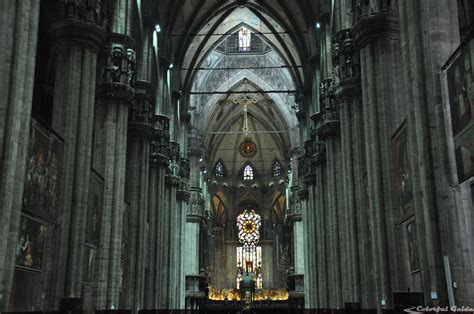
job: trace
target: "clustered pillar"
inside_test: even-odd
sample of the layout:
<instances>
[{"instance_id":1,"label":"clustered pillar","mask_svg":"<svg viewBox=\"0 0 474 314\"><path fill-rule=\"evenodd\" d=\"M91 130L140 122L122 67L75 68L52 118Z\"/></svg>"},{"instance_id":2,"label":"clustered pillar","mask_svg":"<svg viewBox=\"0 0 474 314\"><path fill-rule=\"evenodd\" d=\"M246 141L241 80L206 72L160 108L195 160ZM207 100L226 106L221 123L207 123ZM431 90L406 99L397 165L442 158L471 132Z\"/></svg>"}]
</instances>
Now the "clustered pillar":
<instances>
[{"instance_id":1,"label":"clustered pillar","mask_svg":"<svg viewBox=\"0 0 474 314\"><path fill-rule=\"evenodd\" d=\"M2 37L0 45L1 72L0 91L0 144L0 204L0 219L1 223L0 236L0 310L6 309L12 288L15 253L21 214L26 158L26 149L28 141L34 78L36 49L38 34L39 0L25 1L8 0L0 2L0 29L2 29Z\"/></svg>"},{"instance_id":2,"label":"clustered pillar","mask_svg":"<svg viewBox=\"0 0 474 314\"><path fill-rule=\"evenodd\" d=\"M121 288L123 223L125 208L125 180L128 112L132 99L135 95L135 77L134 73L135 57L133 48L134 42L130 37L120 34L111 34L109 40L109 44L104 56L104 70L102 80L98 92L99 97L96 112L96 132L101 134L102 141L97 149L98 157L104 178L104 187L102 225L98 262L99 275L95 291L97 308L119 308L119 293Z\"/></svg>"},{"instance_id":3,"label":"clustered pillar","mask_svg":"<svg viewBox=\"0 0 474 314\"><path fill-rule=\"evenodd\" d=\"M130 205L130 210L126 212L127 227L127 248L129 262L124 270L123 278L125 283L122 289L124 296L121 300L123 304L122 308L143 308L145 298L144 294L151 290L145 290L145 282L148 264L149 244L150 224L148 203L150 162L150 143L154 134L154 108L155 100L152 83L145 81L137 81L135 98L130 109L128 128L126 198Z\"/></svg>"},{"instance_id":4,"label":"clustered pillar","mask_svg":"<svg viewBox=\"0 0 474 314\"><path fill-rule=\"evenodd\" d=\"M90 168L92 157L93 123L94 115L97 61L99 52L105 40L105 31L99 25L101 20L86 20L80 13L83 8L73 3L68 8L63 9L64 18L54 24L51 29L51 33L55 40L55 46L57 51L54 96L53 127L64 139L64 153L61 167L62 175L59 187L59 197L60 207L63 213L59 241L56 254L57 263L56 282L56 299L80 297L83 274L82 264L76 262L83 260L86 222L90 176Z\"/></svg>"},{"instance_id":5,"label":"clustered pillar","mask_svg":"<svg viewBox=\"0 0 474 314\"><path fill-rule=\"evenodd\" d=\"M149 196L148 211L150 219L149 237L150 241L149 245L156 249L150 250L149 263L150 271L146 287L146 308L158 308L162 302L165 285L161 284L165 274L164 271L167 266L167 262L162 251L168 243L164 242L163 226L164 222L166 189L165 191L165 177L169 163L168 151L169 141L169 119L163 115L156 115L155 130L154 136L151 144L150 157L150 169L148 195Z\"/></svg>"}]
</instances>

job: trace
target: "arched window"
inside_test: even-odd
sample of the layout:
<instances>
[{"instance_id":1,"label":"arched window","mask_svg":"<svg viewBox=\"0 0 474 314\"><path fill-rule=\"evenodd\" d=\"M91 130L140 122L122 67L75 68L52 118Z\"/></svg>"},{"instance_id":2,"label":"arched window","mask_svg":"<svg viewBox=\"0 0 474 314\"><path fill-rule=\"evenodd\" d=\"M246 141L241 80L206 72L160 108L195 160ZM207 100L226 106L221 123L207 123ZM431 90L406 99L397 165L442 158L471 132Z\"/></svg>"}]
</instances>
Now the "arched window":
<instances>
[{"instance_id":1,"label":"arched window","mask_svg":"<svg viewBox=\"0 0 474 314\"><path fill-rule=\"evenodd\" d=\"M239 32L239 51L242 52L250 51L250 46L251 34L250 30L242 26Z\"/></svg>"},{"instance_id":2,"label":"arched window","mask_svg":"<svg viewBox=\"0 0 474 314\"><path fill-rule=\"evenodd\" d=\"M272 176L274 177L278 177L282 175L282 168L280 162L277 160L276 159L273 165Z\"/></svg>"},{"instance_id":3,"label":"arched window","mask_svg":"<svg viewBox=\"0 0 474 314\"><path fill-rule=\"evenodd\" d=\"M247 164L244 169L243 174L243 180L253 180L254 178L254 171L253 167L249 164Z\"/></svg>"},{"instance_id":4,"label":"arched window","mask_svg":"<svg viewBox=\"0 0 474 314\"><path fill-rule=\"evenodd\" d=\"M221 160L220 160L216 163L215 168L215 176L218 178L224 178L225 174L224 166Z\"/></svg>"}]
</instances>

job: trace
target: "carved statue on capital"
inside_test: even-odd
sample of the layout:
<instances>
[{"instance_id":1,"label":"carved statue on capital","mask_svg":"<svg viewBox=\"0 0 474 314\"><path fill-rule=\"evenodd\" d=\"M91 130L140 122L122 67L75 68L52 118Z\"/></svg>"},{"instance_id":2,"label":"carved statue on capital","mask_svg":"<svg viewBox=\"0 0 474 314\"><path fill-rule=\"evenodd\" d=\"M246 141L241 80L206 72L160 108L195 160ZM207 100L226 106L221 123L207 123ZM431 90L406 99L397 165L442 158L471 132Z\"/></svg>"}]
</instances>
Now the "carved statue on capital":
<instances>
[{"instance_id":1,"label":"carved statue on capital","mask_svg":"<svg viewBox=\"0 0 474 314\"><path fill-rule=\"evenodd\" d=\"M135 87L135 52L133 49L126 47L126 45L122 43L111 43L110 47L107 51L107 58L106 63L103 68L103 83L115 84L119 84L130 87Z\"/></svg>"},{"instance_id":2,"label":"carved statue on capital","mask_svg":"<svg viewBox=\"0 0 474 314\"><path fill-rule=\"evenodd\" d=\"M63 9L62 11L64 15L63 18L68 19L72 19L86 22L90 23L94 23L99 26L104 27L107 21L106 16L105 8L101 0L63 0L61 4Z\"/></svg>"},{"instance_id":3,"label":"carved statue on capital","mask_svg":"<svg viewBox=\"0 0 474 314\"><path fill-rule=\"evenodd\" d=\"M333 74L335 79L335 83L339 84L343 81L360 78L360 69L358 52L355 48L354 40L350 29L344 29L334 34L332 41L332 48Z\"/></svg>"}]
</instances>

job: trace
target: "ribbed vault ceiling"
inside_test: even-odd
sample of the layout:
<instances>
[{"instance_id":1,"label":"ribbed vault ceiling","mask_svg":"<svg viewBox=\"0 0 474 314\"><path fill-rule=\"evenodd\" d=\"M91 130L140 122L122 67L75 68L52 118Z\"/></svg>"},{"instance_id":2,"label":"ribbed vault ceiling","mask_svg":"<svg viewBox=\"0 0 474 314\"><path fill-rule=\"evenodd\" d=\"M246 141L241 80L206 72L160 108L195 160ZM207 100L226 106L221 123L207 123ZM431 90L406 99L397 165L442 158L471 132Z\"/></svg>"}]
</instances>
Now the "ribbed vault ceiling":
<instances>
[{"instance_id":1,"label":"ribbed vault ceiling","mask_svg":"<svg viewBox=\"0 0 474 314\"><path fill-rule=\"evenodd\" d=\"M270 180L272 165L275 160L279 160L287 170L290 150L298 146L297 121L295 114L295 92L289 93L281 92L287 90L302 92L309 77L308 67L302 61L308 60L311 42L307 32L317 15L319 1L301 0L278 0L270 1L248 0L231 1L227 0L161 0L159 6L148 0L142 0L150 9L151 15L155 15L168 37L167 44L170 59L175 66L174 88L183 90L184 101L192 111L192 126L204 134L204 144L207 149L207 167L211 171L217 161L222 160L225 165L229 180L237 179L245 163L251 162L259 174L259 178L265 181ZM246 55L234 56L219 52L216 47L243 26L251 30L253 36L257 36L273 49L257 56ZM248 122L252 133L246 134L241 133L244 122L243 107L233 101L246 94L257 102L248 107ZM246 137L250 137L257 145L257 154L252 158L243 157L239 152L238 146ZM236 67L226 72L222 69ZM275 93L266 91L280 91Z\"/></svg>"}]
</instances>

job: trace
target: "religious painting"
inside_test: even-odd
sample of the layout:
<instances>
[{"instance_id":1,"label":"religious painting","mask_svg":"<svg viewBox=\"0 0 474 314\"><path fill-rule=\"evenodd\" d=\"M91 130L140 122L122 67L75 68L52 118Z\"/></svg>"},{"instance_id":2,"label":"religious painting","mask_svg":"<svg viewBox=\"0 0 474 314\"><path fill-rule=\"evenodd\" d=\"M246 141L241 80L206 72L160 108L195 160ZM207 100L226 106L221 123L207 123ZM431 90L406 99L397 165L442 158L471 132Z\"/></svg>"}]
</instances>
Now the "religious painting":
<instances>
[{"instance_id":1,"label":"religious painting","mask_svg":"<svg viewBox=\"0 0 474 314\"><path fill-rule=\"evenodd\" d=\"M413 201L412 178L410 171L408 156L407 133L406 124L403 124L394 137L392 142L393 144L393 155L395 167L395 185L396 191L399 201L399 207L404 214L411 205Z\"/></svg>"},{"instance_id":2,"label":"religious painting","mask_svg":"<svg viewBox=\"0 0 474 314\"><path fill-rule=\"evenodd\" d=\"M101 223L103 202L103 179L98 176L95 172L91 172L90 182L89 197L87 217L86 232L86 241L92 244L97 244L99 240L101 227Z\"/></svg>"},{"instance_id":3,"label":"religious painting","mask_svg":"<svg viewBox=\"0 0 474 314\"><path fill-rule=\"evenodd\" d=\"M62 155L62 143L56 136L39 125L39 123L33 121L30 133L30 140L28 149L23 202L23 210L52 219L56 219L57 213L58 199L57 190L59 174L60 159Z\"/></svg>"},{"instance_id":4,"label":"religious painting","mask_svg":"<svg viewBox=\"0 0 474 314\"><path fill-rule=\"evenodd\" d=\"M406 225L407 239L408 248L409 262L410 270L411 272L418 271L420 268L419 256L418 249L417 240L416 229L416 225L414 221L411 222L410 222Z\"/></svg>"},{"instance_id":5,"label":"religious painting","mask_svg":"<svg viewBox=\"0 0 474 314\"><path fill-rule=\"evenodd\" d=\"M83 282L88 283L92 283L94 276L94 272L96 253L96 249L90 246L85 246L84 254L83 271Z\"/></svg>"},{"instance_id":6,"label":"religious painting","mask_svg":"<svg viewBox=\"0 0 474 314\"><path fill-rule=\"evenodd\" d=\"M27 268L32 270L41 271L43 264L43 255L45 243L47 229L46 225L26 217L22 215L20 225L20 231L16 251L16 266Z\"/></svg>"},{"instance_id":7,"label":"religious painting","mask_svg":"<svg viewBox=\"0 0 474 314\"><path fill-rule=\"evenodd\" d=\"M455 57L453 58L446 71L447 78L452 127L454 137L456 161L459 182L464 181L474 175L473 154L474 112L474 41L470 38L470 42L464 46L460 51L455 53Z\"/></svg>"},{"instance_id":8,"label":"religious painting","mask_svg":"<svg viewBox=\"0 0 474 314\"><path fill-rule=\"evenodd\" d=\"M473 71L474 51L474 41L471 41L459 54L455 59L447 71L448 87L452 121L453 135L456 136L474 120L474 75Z\"/></svg>"},{"instance_id":9,"label":"religious painting","mask_svg":"<svg viewBox=\"0 0 474 314\"><path fill-rule=\"evenodd\" d=\"M460 182L464 181L469 178L474 176L474 124L465 132L463 132L455 138L454 142L455 144L455 151L456 163L458 178Z\"/></svg>"}]
</instances>

